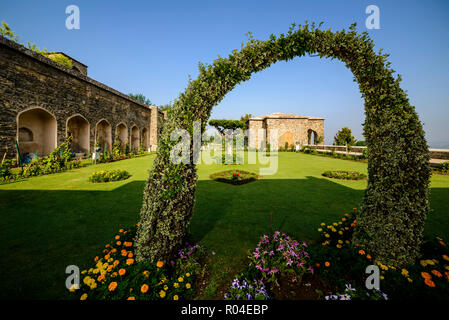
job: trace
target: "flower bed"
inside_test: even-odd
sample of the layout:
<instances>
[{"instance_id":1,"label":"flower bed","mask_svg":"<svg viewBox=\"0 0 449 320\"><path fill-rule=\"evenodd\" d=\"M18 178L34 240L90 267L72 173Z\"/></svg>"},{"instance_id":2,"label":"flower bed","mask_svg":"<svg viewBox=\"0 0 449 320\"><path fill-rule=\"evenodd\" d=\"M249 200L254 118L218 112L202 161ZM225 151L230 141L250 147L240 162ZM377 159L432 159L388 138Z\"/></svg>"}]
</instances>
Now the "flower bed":
<instances>
[{"instance_id":1,"label":"flower bed","mask_svg":"<svg viewBox=\"0 0 449 320\"><path fill-rule=\"evenodd\" d=\"M326 177L338 179L351 180L362 180L368 178L365 174L354 171L327 171L322 174L322 175Z\"/></svg>"},{"instance_id":2,"label":"flower bed","mask_svg":"<svg viewBox=\"0 0 449 320\"><path fill-rule=\"evenodd\" d=\"M335 293L326 297L332 300L365 299L379 300L388 299L400 300L407 299L449 299L449 250L443 239L438 237L424 242L422 249L422 257L416 261L413 265L405 267L384 265L384 264L362 248L358 248L351 243L353 229L357 222L356 217L356 207L351 214L346 214L340 221L329 224L322 223L318 229L321 235L319 244L311 249L311 255L318 275L331 287ZM378 265L380 272L380 291L366 289L365 282L367 276L365 272L368 265Z\"/></svg>"},{"instance_id":3,"label":"flower bed","mask_svg":"<svg viewBox=\"0 0 449 320\"><path fill-rule=\"evenodd\" d=\"M107 182L124 180L129 178L131 176L127 171L118 169L116 170L112 170L100 171L92 173L90 177L89 176L89 181L96 183Z\"/></svg>"},{"instance_id":4,"label":"flower bed","mask_svg":"<svg viewBox=\"0 0 449 320\"><path fill-rule=\"evenodd\" d=\"M173 260L166 264L161 261L151 263L146 261L137 263L135 259L133 246L136 232L136 227L125 230L121 228L111 242L107 244L101 255L94 257L94 265L81 272L81 286L77 289L73 285L70 291L76 293L81 300L178 300L194 297L195 281L203 268L202 262L205 256L204 249L197 245L193 246L188 243L173 256Z\"/></svg>"},{"instance_id":5,"label":"flower bed","mask_svg":"<svg viewBox=\"0 0 449 320\"><path fill-rule=\"evenodd\" d=\"M241 170L227 170L229 171L224 171L212 174L210 177L211 179L216 181L223 182L235 185L240 185L256 181L260 178L257 174L254 173Z\"/></svg>"},{"instance_id":6,"label":"flower bed","mask_svg":"<svg viewBox=\"0 0 449 320\"><path fill-rule=\"evenodd\" d=\"M322 222L318 229L320 236L319 242L311 246L291 240L289 236L276 231L272 237L264 235L249 257L250 262L247 268L236 276L224 298L249 300L256 299L309 299L344 300L383 300L430 299L443 300L449 298L449 248L442 238L438 237L424 242L422 249L422 257L412 265L406 267L385 265L370 253L352 244L353 231L356 224L357 208L350 213L346 213L340 220L329 224ZM366 282L367 277L366 268L371 265L378 266L380 273L380 289L366 289Z\"/></svg>"}]
</instances>

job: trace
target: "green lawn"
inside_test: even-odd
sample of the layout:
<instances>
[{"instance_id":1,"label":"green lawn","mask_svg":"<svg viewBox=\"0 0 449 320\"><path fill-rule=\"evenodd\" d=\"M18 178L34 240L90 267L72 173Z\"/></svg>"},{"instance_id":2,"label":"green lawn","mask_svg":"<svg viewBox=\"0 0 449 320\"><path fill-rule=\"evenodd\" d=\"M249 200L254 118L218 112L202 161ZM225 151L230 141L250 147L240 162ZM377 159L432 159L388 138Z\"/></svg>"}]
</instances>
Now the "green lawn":
<instances>
[{"instance_id":1,"label":"green lawn","mask_svg":"<svg viewBox=\"0 0 449 320\"><path fill-rule=\"evenodd\" d=\"M143 189L154 155L87 167L68 172L32 178L23 181L0 186L0 210L2 217L0 245L3 254L0 259L1 298L58 299L69 298L64 285L66 266L72 264L84 267L88 261L100 252L104 245L119 228L138 222ZM279 153L279 170L274 176L265 176L262 180L239 186L230 185L209 180L209 175L215 172L237 168L258 173L258 165L200 165L194 217L189 228L193 239L216 253L212 260L210 283L204 298L215 297L217 288L228 282L234 274L244 264L247 250L254 247L260 235L269 231L271 211L273 215L273 227L292 235L299 240L313 241L318 235L316 228L323 221L329 222L339 218L354 207L358 207L367 181L341 181L322 177L321 173L327 170L353 170L366 173L366 164L358 162L294 153ZM429 236L437 234L449 239L449 176L433 175L431 187L431 210L426 223L425 233ZM133 176L124 181L101 184L88 183L88 176L94 171L119 168L129 171Z\"/></svg>"}]
</instances>

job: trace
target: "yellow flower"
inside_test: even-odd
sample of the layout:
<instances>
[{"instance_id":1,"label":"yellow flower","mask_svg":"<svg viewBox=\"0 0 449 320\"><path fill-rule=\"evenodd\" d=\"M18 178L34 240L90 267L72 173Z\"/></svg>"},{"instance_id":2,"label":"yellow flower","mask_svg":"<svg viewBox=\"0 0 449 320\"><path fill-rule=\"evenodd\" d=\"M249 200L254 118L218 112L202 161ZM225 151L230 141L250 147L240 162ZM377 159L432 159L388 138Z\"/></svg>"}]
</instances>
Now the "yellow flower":
<instances>
[{"instance_id":1,"label":"yellow flower","mask_svg":"<svg viewBox=\"0 0 449 320\"><path fill-rule=\"evenodd\" d=\"M173 286L176 288L180 287L179 286L179 283L175 282Z\"/></svg>"},{"instance_id":2,"label":"yellow flower","mask_svg":"<svg viewBox=\"0 0 449 320\"><path fill-rule=\"evenodd\" d=\"M325 226L325 225L324 221L322 224L321 222L321 226Z\"/></svg>"},{"instance_id":3,"label":"yellow flower","mask_svg":"<svg viewBox=\"0 0 449 320\"><path fill-rule=\"evenodd\" d=\"M176 294L173 298L174 300L178 300L178 296Z\"/></svg>"},{"instance_id":4,"label":"yellow flower","mask_svg":"<svg viewBox=\"0 0 449 320\"><path fill-rule=\"evenodd\" d=\"M442 258L447 261L449 261L449 256L445 255L442 255Z\"/></svg>"},{"instance_id":5,"label":"yellow flower","mask_svg":"<svg viewBox=\"0 0 449 320\"><path fill-rule=\"evenodd\" d=\"M323 229L322 228L318 228L318 232L322 232Z\"/></svg>"},{"instance_id":6,"label":"yellow flower","mask_svg":"<svg viewBox=\"0 0 449 320\"><path fill-rule=\"evenodd\" d=\"M190 273L186 273L186 277L190 277Z\"/></svg>"},{"instance_id":7,"label":"yellow flower","mask_svg":"<svg viewBox=\"0 0 449 320\"><path fill-rule=\"evenodd\" d=\"M161 298L164 298L166 296L166 292L163 290L161 290L159 294Z\"/></svg>"},{"instance_id":8,"label":"yellow flower","mask_svg":"<svg viewBox=\"0 0 449 320\"><path fill-rule=\"evenodd\" d=\"M338 240L338 243L341 244L344 242L342 240Z\"/></svg>"},{"instance_id":9,"label":"yellow flower","mask_svg":"<svg viewBox=\"0 0 449 320\"><path fill-rule=\"evenodd\" d=\"M191 284L189 283L187 283L186 286L187 289L190 289L191 288Z\"/></svg>"},{"instance_id":10,"label":"yellow flower","mask_svg":"<svg viewBox=\"0 0 449 320\"><path fill-rule=\"evenodd\" d=\"M330 236L330 235L326 233L325 236L327 238L331 237Z\"/></svg>"},{"instance_id":11,"label":"yellow flower","mask_svg":"<svg viewBox=\"0 0 449 320\"><path fill-rule=\"evenodd\" d=\"M80 300L86 300L88 296L87 293L84 293L80 298Z\"/></svg>"},{"instance_id":12,"label":"yellow flower","mask_svg":"<svg viewBox=\"0 0 449 320\"><path fill-rule=\"evenodd\" d=\"M336 246L337 248L341 248L343 247L339 244L337 244Z\"/></svg>"},{"instance_id":13,"label":"yellow flower","mask_svg":"<svg viewBox=\"0 0 449 320\"><path fill-rule=\"evenodd\" d=\"M404 269L403 268L401 274L406 277L410 276L409 275L409 274L408 270Z\"/></svg>"},{"instance_id":14,"label":"yellow flower","mask_svg":"<svg viewBox=\"0 0 449 320\"><path fill-rule=\"evenodd\" d=\"M343 235L343 232L341 231L337 232L340 234L338 235Z\"/></svg>"},{"instance_id":15,"label":"yellow flower","mask_svg":"<svg viewBox=\"0 0 449 320\"><path fill-rule=\"evenodd\" d=\"M410 278L407 278L408 282L412 283L414 281Z\"/></svg>"},{"instance_id":16,"label":"yellow flower","mask_svg":"<svg viewBox=\"0 0 449 320\"><path fill-rule=\"evenodd\" d=\"M168 290L168 286L166 285L165 284L163 288L165 291Z\"/></svg>"},{"instance_id":17,"label":"yellow flower","mask_svg":"<svg viewBox=\"0 0 449 320\"><path fill-rule=\"evenodd\" d=\"M183 282L184 281L183 277L179 277L178 280L178 282Z\"/></svg>"},{"instance_id":18,"label":"yellow flower","mask_svg":"<svg viewBox=\"0 0 449 320\"><path fill-rule=\"evenodd\" d=\"M428 265L427 264L426 260L420 260L420 264L424 267Z\"/></svg>"}]
</instances>

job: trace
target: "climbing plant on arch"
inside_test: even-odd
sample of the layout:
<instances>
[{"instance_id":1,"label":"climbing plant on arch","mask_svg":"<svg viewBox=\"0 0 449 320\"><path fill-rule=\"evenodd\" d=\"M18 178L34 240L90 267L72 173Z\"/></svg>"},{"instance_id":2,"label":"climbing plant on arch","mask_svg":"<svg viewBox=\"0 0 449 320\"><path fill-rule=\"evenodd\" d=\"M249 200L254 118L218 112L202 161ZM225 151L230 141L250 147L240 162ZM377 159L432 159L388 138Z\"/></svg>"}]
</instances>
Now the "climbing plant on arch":
<instances>
[{"instance_id":1,"label":"climbing plant on arch","mask_svg":"<svg viewBox=\"0 0 449 320\"><path fill-rule=\"evenodd\" d=\"M352 72L365 102L366 120L364 124L364 135L369 148L368 159L368 183L357 219L353 243L368 251L379 261L393 265L406 265L413 262L419 254L425 217L428 211L429 153L422 126L414 109L409 103L406 93L400 87L401 76L395 77L385 54L373 52L374 44L366 33L357 33L355 24L347 30L336 32L320 30L314 24L300 26L292 26L286 35L272 36L266 41L255 40L251 37L246 45L239 50L234 50L227 59L219 57L210 65L199 64L199 74L196 80L190 80L188 86L175 102L163 127L156 157L145 188L140 223L136 240L137 260L167 260L184 237L193 213L195 188L197 177L195 164L173 164L170 160L170 152L176 142L170 141L170 133L177 128L185 129L193 135L193 121L200 121L204 130L212 108L239 83L250 79L251 75L268 67L279 60L287 61L306 54L317 54L321 57L341 60Z\"/></svg>"}]
</instances>

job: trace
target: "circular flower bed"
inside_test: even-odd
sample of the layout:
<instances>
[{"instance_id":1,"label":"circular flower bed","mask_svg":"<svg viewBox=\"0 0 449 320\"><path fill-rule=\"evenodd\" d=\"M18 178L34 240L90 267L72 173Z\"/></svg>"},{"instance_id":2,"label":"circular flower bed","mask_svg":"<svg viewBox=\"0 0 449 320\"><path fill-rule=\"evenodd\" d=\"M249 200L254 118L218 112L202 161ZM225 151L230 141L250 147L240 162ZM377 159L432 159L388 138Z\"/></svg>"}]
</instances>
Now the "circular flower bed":
<instances>
[{"instance_id":1,"label":"circular flower bed","mask_svg":"<svg viewBox=\"0 0 449 320\"><path fill-rule=\"evenodd\" d=\"M229 171L224 171L212 174L210 177L211 179L216 181L223 182L235 185L240 185L248 183L255 181L259 179L258 175L254 173L241 170L227 170Z\"/></svg>"},{"instance_id":2,"label":"circular flower bed","mask_svg":"<svg viewBox=\"0 0 449 320\"><path fill-rule=\"evenodd\" d=\"M134 259L134 243L136 231L136 227L126 230L120 229L111 242L107 244L101 255L94 257L94 265L81 272L81 283L78 289L74 285L69 291L78 293L80 300L92 299L97 300L178 300L194 296L195 279L204 267L200 263L205 256L204 250L198 245L193 246L188 243L173 256L173 260L166 264L161 261L151 263L146 261L137 263Z\"/></svg>"},{"instance_id":3,"label":"circular flower bed","mask_svg":"<svg viewBox=\"0 0 449 320\"><path fill-rule=\"evenodd\" d=\"M322 175L326 177L331 178L347 180L362 180L367 178L368 177L364 174L356 171L327 171L322 174Z\"/></svg>"},{"instance_id":4,"label":"circular flower bed","mask_svg":"<svg viewBox=\"0 0 449 320\"><path fill-rule=\"evenodd\" d=\"M100 171L92 173L90 177L89 176L89 181L96 183L105 182L118 181L127 179L131 176L127 171L118 169L116 170L112 170Z\"/></svg>"}]
</instances>

